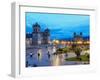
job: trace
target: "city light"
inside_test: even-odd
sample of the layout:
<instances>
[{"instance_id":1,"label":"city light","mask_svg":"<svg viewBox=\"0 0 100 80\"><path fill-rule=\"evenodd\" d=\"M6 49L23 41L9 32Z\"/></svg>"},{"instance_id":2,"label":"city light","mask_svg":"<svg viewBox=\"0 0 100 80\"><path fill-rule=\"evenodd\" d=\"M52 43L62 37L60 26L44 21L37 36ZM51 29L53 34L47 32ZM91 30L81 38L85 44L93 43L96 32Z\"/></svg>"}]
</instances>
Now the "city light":
<instances>
[{"instance_id":1,"label":"city light","mask_svg":"<svg viewBox=\"0 0 100 80\"><path fill-rule=\"evenodd\" d=\"M77 41L77 44L82 44L84 42L80 41Z\"/></svg>"},{"instance_id":2,"label":"city light","mask_svg":"<svg viewBox=\"0 0 100 80\"><path fill-rule=\"evenodd\" d=\"M55 44L59 44L60 43L59 40L53 40L54 45Z\"/></svg>"}]
</instances>

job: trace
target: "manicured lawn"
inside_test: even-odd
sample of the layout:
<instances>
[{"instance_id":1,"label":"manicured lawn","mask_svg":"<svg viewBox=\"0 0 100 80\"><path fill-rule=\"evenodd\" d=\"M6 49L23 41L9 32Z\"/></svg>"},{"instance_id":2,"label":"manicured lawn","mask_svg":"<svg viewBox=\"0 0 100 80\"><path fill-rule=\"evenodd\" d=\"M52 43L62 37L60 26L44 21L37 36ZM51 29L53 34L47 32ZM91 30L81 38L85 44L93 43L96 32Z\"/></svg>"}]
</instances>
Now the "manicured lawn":
<instances>
[{"instance_id":1,"label":"manicured lawn","mask_svg":"<svg viewBox=\"0 0 100 80\"><path fill-rule=\"evenodd\" d=\"M82 55L80 56L80 59L76 58L77 57L67 58L66 61L89 61L89 58L86 55ZM81 59L81 60L80 60Z\"/></svg>"}]
</instances>

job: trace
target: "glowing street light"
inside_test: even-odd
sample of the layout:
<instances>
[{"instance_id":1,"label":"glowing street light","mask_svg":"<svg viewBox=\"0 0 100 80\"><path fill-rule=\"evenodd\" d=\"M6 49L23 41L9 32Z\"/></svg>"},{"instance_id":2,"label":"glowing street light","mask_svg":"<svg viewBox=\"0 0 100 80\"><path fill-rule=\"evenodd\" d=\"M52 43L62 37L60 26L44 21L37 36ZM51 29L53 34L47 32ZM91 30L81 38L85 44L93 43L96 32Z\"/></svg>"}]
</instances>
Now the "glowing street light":
<instances>
[{"instance_id":1,"label":"glowing street light","mask_svg":"<svg viewBox=\"0 0 100 80\"><path fill-rule=\"evenodd\" d=\"M59 40L53 40L54 45L55 44L59 44Z\"/></svg>"},{"instance_id":2,"label":"glowing street light","mask_svg":"<svg viewBox=\"0 0 100 80\"><path fill-rule=\"evenodd\" d=\"M77 41L77 44L82 44L82 41Z\"/></svg>"}]
</instances>

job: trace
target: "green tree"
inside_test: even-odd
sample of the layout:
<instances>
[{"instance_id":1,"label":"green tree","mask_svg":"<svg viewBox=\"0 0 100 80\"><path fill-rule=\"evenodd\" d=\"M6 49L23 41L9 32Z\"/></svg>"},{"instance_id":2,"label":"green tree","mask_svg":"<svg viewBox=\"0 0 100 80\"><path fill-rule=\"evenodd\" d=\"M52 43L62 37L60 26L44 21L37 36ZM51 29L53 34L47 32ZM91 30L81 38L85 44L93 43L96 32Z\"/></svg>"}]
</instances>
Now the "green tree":
<instances>
[{"instance_id":1,"label":"green tree","mask_svg":"<svg viewBox=\"0 0 100 80\"><path fill-rule=\"evenodd\" d=\"M63 53L66 53L67 54L69 50L66 46L64 49L63 47Z\"/></svg>"},{"instance_id":2,"label":"green tree","mask_svg":"<svg viewBox=\"0 0 100 80\"><path fill-rule=\"evenodd\" d=\"M75 49L74 47L74 51L75 53L77 58L80 59L82 49L80 47L76 47Z\"/></svg>"},{"instance_id":3,"label":"green tree","mask_svg":"<svg viewBox=\"0 0 100 80\"><path fill-rule=\"evenodd\" d=\"M57 49L56 53L57 51L57 54L62 54L63 53L63 49L62 48L58 48L60 49Z\"/></svg>"}]
</instances>

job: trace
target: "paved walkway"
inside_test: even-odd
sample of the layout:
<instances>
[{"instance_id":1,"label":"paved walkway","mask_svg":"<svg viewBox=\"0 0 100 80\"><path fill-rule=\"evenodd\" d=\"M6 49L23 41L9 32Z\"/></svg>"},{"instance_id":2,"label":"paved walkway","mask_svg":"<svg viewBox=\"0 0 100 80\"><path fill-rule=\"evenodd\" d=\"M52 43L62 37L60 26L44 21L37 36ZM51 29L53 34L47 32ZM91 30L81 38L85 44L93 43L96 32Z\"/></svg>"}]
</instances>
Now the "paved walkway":
<instances>
[{"instance_id":1,"label":"paved walkway","mask_svg":"<svg viewBox=\"0 0 100 80\"><path fill-rule=\"evenodd\" d=\"M77 64L82 64L78 62L77 63L73 61L65 61L66 56L68 58L77 56L74 54L76 53L68 53L68 56L64 55L66 54L56 55L52 54L56 51L55 48L54 49L51 45L50 47L46 48L48 47L34 48L28 48L26 51L26 62L29 64L27 65L32 67L37 66L44 66L59 65L69 65L74 64L72 65ZM84 55L85 52L82 52L81 55Z\"/></svg>"}]
</instances>

